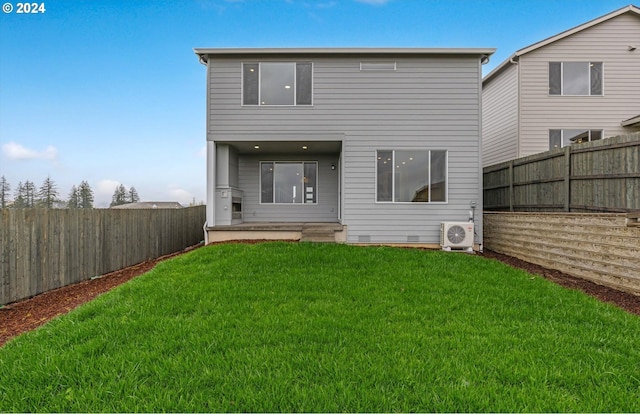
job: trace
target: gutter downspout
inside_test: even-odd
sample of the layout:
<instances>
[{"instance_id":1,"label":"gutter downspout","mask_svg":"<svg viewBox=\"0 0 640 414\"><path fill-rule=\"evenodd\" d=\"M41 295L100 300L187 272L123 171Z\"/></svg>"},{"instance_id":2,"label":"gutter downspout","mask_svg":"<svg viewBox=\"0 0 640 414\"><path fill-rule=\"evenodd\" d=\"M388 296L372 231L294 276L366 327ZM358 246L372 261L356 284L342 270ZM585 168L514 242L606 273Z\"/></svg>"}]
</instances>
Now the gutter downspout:
<instances>
[{"instance_id":1,"label":"gutter downspout","mask_svg":"<svg viewBox=\"0 0 640 414\"><path fill-rule=\"evenodd\" d=\"M516 86L517 84L516 91L517 110L516 131L516 158L521 157L520 150L521 144L520 140L521 134L520 128L521 122L521 81L519 61L519 56L513 55L509 60L510 63L517 66L516 73Z\"/></svg>"}]
</instances>

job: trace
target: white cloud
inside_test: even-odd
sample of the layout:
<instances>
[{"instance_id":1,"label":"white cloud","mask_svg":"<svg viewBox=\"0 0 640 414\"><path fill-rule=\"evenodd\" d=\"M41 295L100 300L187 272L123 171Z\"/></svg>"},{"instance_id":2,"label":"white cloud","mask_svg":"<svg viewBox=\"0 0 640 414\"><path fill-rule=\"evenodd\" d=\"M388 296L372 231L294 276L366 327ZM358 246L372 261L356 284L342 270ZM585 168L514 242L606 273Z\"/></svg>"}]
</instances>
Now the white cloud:
<instances>
[{"instance_id":1,"label":"white cloud","mask_svg":"<svg viewBox=\"0 0 640 414\"><path fill-rule=\"evenodd\" d=\"M112 197L117 187L121 184L119 181L108 179L104 179L99 181L97 185L94 189L94 197L95 201L94 203L96 207L107 207L111 204Z\"/></svg>"},{"instance_id":2,"label":"white cloud","mask_svg":"<svg viewBox=\"0 0 640 414\"><path fill-rule=\"evenodd\" d=\"M194 195L190 192L184 189L179 188L175 187L171 187L168 191L169 197L169 201L176 201L183 205L183 206L187 206L194 201Z\"/></svg>"},{"instance_id":3,"label":"white cloud","mask_svg":"<svg viewBox=\"0 0 640 414\"><path fill-rule=\"evenodd\" d=\"M50 160L56 160L57 158L58 152L56 148L52 146L48 146L42 151L38 151L27 148L15 142L10 142L3 145L2 148L3 153L10 159L17 160L31 160L35 159Z\"/></svg>"},{"instance_id":4,"label":"white cloud","mask_svg":"<svg viewBox=\"0 0 640 414\"><path fill-rule=\"evenodd\" d=\"M205 144L197 153L197 157L200 158L206 158L207 152L207 147Z\"/></svg>"}]
</instances>

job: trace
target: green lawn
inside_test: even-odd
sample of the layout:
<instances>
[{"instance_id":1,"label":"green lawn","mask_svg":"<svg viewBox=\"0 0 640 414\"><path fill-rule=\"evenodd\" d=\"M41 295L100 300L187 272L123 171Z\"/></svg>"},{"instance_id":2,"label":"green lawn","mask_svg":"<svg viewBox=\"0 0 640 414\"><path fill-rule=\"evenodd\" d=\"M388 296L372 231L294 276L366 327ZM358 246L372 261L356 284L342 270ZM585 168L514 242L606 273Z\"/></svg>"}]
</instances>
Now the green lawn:
<instances>
[{"instance_id":1,"label":"green lawn","mask_svg":"<svg viewBox=\"0 0 640 414\"><path fill-rule=\"evenodd\" d=\"M0 349L0 411L220 412L239 411L281 412L508 411L583 412L640 411L640 319L575 291L567 290L545 280L481 257L463 254L394 248L302 243L266 243L254 245L230 244L208 246L161 263L152 271L132 281L33 332L20 336Z\"/></svg>"}]
</instances>

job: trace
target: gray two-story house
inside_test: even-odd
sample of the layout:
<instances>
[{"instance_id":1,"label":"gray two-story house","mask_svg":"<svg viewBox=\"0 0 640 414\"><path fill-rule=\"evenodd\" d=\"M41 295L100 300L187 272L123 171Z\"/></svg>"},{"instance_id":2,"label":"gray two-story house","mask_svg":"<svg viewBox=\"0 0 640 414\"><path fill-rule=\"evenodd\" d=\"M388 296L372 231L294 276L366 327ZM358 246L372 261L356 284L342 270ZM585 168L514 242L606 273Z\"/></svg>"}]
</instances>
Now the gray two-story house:
<instances>
[{"instance_id":1,"label":"gray two-story house","mask_svg":"<svg viewBox=\"0 0 640 414\"><path fill-rule=\"evenodd\" d=\"M483 161L486 166L574 144L640 131L640 8L629 5L516 51L483 79Z\"/></svg>"},{"instance_id":2,"label":"gray two-story house","mask_svg":"<svg viewBox=\"0 0 640 414\"><path fill-rule=\"evenodd\" d=\"M199 48L194 51L206 66L207 200L206 236L208 241L243 239L300 238L300 229L319 223L334 229L336 242L439 246L441 222L467 222L471 213L475 220L475 248L482 245L481 66L496 49L357 48L250 49Z\"/></svg>"}]
</instances>

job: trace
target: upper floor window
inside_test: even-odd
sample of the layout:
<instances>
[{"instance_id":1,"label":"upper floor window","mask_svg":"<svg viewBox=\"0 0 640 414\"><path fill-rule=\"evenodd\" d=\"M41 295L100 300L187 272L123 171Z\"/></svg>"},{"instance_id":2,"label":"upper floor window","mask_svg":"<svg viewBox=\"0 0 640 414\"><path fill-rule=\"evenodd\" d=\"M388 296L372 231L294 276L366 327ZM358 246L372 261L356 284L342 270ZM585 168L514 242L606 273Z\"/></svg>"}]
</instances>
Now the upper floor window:
<instances>
[{"instance_id":1,"label":"upper floor window","mask_svg":"<svg viewBox=\"0 0 640 414\"><path fill-rule=\"evenodd\" d=\"M312 105L312 63L280 62L263 62L261 63L243 63L243 105Z\"/></svg>"},{"instance_id":2,"label":"upper floor window","mask_svg":"<svg viewBox=\"0 0 640 414\"><path fill-rule=\"evenodd\" d=\"M575 96L596 95L603 95L603 62L549 62L549 95L556 95Z\"/></svg>"},{"instance_id":3,"label":"upper floor window","mask_svg":"<svg viewBox=\"0 0 640 414\"><path fill-rule=\"evenodd\" d=\"M593 141L602 139L603 135L603 130L590 130L568 129L549 129L549 149L559 148L580 143Z\"/></svg>"},{"instance_id":4,"label":"upper floor window","mask_svg":"<svg viewBox=\"0 0 640 414\"><path fill-rule=\"evenodd\" d=\"M381 202L446 202L447 192L447 150L378 150L377 155L377 182L376 201Z\"/></svg>"}]
</instances>

